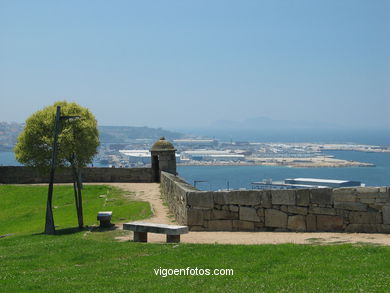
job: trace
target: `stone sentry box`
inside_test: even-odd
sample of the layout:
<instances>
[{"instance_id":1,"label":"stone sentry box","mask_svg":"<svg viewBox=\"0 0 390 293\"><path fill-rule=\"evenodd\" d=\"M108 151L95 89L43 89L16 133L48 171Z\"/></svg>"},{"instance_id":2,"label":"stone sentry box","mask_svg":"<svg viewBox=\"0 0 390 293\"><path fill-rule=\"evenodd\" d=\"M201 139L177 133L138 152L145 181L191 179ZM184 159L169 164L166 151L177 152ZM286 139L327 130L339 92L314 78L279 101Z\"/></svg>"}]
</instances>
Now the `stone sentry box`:
<instances>
[{"instance_id":1,"label":"stone sentry box","mask_svg":"<svg viewBox=\"0 0 390 293\"><path fill-rule=\"evenodd\" d=\"M153 182L160 182L161 170L175 175L177 174L176 169L176 156L175 154L176 150L172 144L163 137L162 137L156 142L155 142L150 151L151 153L151 160L152 178Z\"/></svg>"},{"instance_id":2,"label":"stone sentry box","mask_svg":"<svg viewBox=\"0 0 390 293\"><path fill-rule=\"evenodd\" d=\"M180 224L189 226L191 231L266 231L351 232L390 233L390 196L389 187L370 187L323 189L275 190L215 191L199 191L177 176L162 172L161 177L161 191L170 209Z\"/></svg>"}]
</instances>

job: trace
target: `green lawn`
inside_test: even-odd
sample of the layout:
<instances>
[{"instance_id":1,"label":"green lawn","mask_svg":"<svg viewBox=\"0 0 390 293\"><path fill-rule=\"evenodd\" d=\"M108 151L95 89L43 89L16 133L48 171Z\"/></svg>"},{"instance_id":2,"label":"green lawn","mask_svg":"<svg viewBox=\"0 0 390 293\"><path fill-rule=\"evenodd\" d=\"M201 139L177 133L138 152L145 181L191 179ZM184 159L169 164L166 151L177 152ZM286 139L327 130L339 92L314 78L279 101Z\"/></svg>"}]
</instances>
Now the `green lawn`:
<instances>
[{"instance_id":1,"label":"green lawn","mask_svg":"<svg viewBox=\"0 0 390 293\"><path fill-rule=\"evenodd\" d=\"M248 292L388 292L390 287L390 247L385 247L370 245L335 245L331 246L309 245L263 245L255 246L233 245L158 244L123 242L117 242L114 238L119 232L115 231L99 232L90 232L86 230L73 233L50 236L36 233L42 231L42 211L35 211L31 206L44 204L44 187L42 191L43 197L36 200L24 198L34 194L34 187L22 187L0 186L0 202L7 217L1 216L1 234L14 233L23 228L20 233L0 239L0 292ZM163 277L155 275L154 269L184 269L188 267L206 269L234 269L234 276L173 276ZM119 191L100 186L94 187L88 186L85 191L85 205L87 211L87 197L100 211L102 206L94 202L102 200L98 195L107 194L109 199L113 193L121 205L130 207L135 204L122 198ZM69 216L73 219L66 225L66 212L55 214L57 223L65 228L76 226L75 207L70 203ZM59 195L61 188L56 188L59 210L63 204L68 204L66 187L64 186L62 203ZM109 209L121 213L121 207L115 206L114 201L105 202L113 204ZM19 222L28 220L32 223L30 229ZM96 214L86 222L95 223ZM147 214L144 209L140 209L136 212ZM9 224L14 221L18 221L9 229ZM133 215L126 214L131 218L137 218ZM14 197L11 205L10 195Z\"/></svg>"},{"instance_id":2,"label":"green lawn","mask_svg":"<svg viewBox=\"0 0 390 293\"><path fill-rule=\"evenodd\" d=\"M36 186L30 185L22 186L0 185L0 201L1 205L0 222L0 235L12 233L35 233L44 231L47 192L47 186ZM134 220L146 218L151 215L150 205L146 202L135 201L131 201L123 196L123 192L116 188L110 186L98 185L93 186L89 185L85 185L83 189L83 203L84 221L85 225L91 225L99 223L96 218L97 212L106 210L113 211L113 222L117 222L125 220ZM73 227L77 227L77 215L74 200L73 187L69 185L65 186L55 186L53 198L53 209L55 224L59 231Z\"/></svg>"}]
</instances>

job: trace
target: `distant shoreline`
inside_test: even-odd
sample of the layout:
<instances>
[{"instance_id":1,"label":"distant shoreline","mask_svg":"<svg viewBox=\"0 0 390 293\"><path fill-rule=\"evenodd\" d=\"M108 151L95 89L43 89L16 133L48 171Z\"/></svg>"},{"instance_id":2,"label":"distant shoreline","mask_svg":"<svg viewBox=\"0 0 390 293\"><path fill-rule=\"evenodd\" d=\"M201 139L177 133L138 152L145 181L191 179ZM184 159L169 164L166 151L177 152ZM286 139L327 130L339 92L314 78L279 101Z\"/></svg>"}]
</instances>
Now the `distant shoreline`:
<instances>
[{"instance_id":1,"label":"distant shoreline","mask_svg":"<svg viewBox=\"0 0 390 293\"><path fill-rule=\"evenodd\" d=\"M266 163L251 163L245 162L239 163L241 162L234 163L230 162L226 163L220 162L201 162L197 163L191 162L193 163L178 163L177 166L272 166L276 167L299 168L337 168L360 167L376 167L376 165L371 163L354 162L353 164L333 164L335 165L327 164L328 165L322 164L288 164Z\"/></svg>"}]
</instances>

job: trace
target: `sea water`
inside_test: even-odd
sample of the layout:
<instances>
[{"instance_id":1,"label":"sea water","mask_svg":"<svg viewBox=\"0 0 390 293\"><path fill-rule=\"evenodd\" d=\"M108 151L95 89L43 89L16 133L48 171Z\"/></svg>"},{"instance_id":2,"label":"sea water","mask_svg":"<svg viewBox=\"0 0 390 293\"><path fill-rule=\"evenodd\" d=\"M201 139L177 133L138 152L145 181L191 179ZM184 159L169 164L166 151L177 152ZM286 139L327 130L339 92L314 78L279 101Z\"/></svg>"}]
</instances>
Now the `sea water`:
<instances>
[{"instance_id":1,"label":"sea water","mask_svg":"<svg viewBox=\"0 0 390 293\"><path fill-rule=\"evenodd\" d=\"M332 168L301 168L270 166L178 166L178 172L181 177L201 190L236 189L245 188L249 189L252 188L251 182L261 181L265 179L271 179L274 181L281 181L287 178L294 178L303 177L327 179L360 181L368 186L390 186L390 153L368 153L352 151L330 151L325 154L333 155L337 158L371 163L375 164L375 167L354 167Z\"/></svg>"},{"instance_id":2,"label":"sea water","mask_svg":"<svg viewBox=\"0 0 390 293\"><path fill-rule=\"evenodd\" d=\"M316 168L298 168L286 167L262 166L178 166L178 172L181 177L191 184L202 190L235 189L245 188L248 189L252 188L251 182L261 181L265 179L271 179L274 181L280 181L289 178L305 177L326 179L347 180L359 181L369 186L390 186L390 153L370 153L351 151L326 151L324 154L333 155L337 158L372 163L375 167ZM13 152L0 152L0 165L20 165L16 160Z\"/></svg>"}]
</instances>

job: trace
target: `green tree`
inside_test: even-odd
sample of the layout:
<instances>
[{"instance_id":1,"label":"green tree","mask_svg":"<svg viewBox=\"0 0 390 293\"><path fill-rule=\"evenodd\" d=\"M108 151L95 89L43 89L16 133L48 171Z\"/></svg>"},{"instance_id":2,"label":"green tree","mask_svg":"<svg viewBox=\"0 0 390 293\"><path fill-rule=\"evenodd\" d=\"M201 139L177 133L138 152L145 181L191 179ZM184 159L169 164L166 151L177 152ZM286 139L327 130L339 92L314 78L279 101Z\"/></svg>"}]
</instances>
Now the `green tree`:
<instances>
[{"instance_id":1,"label":"green tree","mask_svg":"<svg viewBox=\"0 0 390 293\"><path fill-rule=\"evenodd\" d=\"M38 168L42 173L47 173L50 169L53 147L55 118L57 106L61 106L61 116L79 116L79 119L61 119L58 135L58 146L56 166L62 168L71 168L73 176L73 182L75 199L79 228L83 227L82 193L81 192L82 187L80 169L91 163L99 145L99 133L97 127L97 122L93 114L86 108L82 107L75 103L69 103L65 101L61 101L36 112L26 120L24 129L19 136L15 149L16 159L21 163L27 166Z\"/></svg>"}]
</instances>

